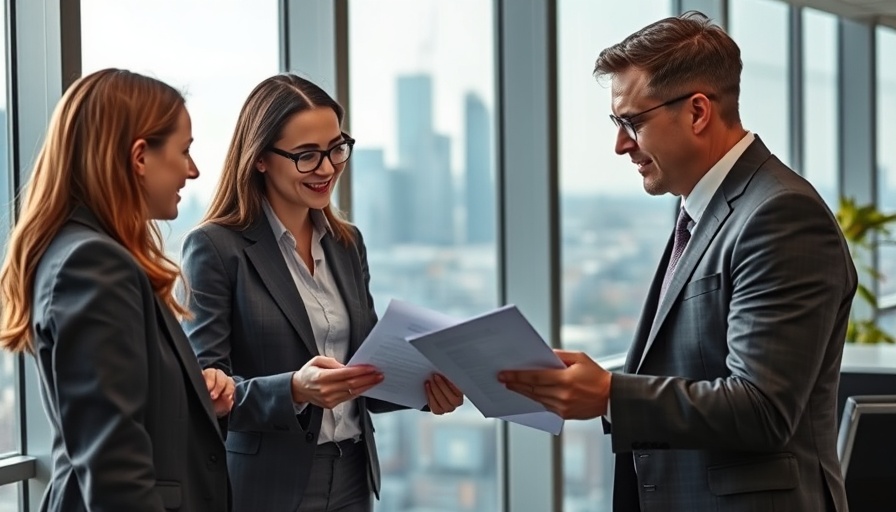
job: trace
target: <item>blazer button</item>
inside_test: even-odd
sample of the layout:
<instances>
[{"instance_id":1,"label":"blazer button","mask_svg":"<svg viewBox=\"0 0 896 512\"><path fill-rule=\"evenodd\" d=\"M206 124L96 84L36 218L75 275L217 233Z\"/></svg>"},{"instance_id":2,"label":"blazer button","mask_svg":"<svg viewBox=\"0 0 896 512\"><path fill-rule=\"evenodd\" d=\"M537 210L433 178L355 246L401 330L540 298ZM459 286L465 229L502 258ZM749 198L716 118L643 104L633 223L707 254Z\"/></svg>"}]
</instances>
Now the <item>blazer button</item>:
<instances>
[{"instance_id":1,"label":"blazer button","mask_svg":"<svg viewBox=\"0 0 896 512\"><path fill-rule=\"evenodd\" d=\"M213 463L213 464L217 463L217 459L218 460L216 455L213 454L209 456L209 462Z\"/></svg>"},{"instance_id":2,"label":"blazer button","mask_svg":"<svg viewBox=\"0 0 896 512\"><path fill-rule=\"evenodd\" d=\"M305 437L306 441L310 443L311 442L314 440L314 435L312 432L308 432Z\"/></svg>"}]
</instances>

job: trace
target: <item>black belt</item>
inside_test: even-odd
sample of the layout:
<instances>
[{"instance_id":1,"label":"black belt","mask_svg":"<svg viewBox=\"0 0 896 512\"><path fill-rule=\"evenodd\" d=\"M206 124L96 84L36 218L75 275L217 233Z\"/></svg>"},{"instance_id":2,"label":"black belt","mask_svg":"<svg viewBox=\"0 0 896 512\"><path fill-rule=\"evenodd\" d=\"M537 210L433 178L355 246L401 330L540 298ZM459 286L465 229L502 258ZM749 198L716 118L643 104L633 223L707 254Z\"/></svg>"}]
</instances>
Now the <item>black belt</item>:
<instances>
[{"instance_id":1,"label":"black belt","mask_svg":"<svg viewBox=\"0 0 896 512\"><path fill-rule=\"evenodd\" d=\"M362 439L348 439L338 442L328 442L316 445L315 456L329 457L333 457L337 458L346 456L355 452L361 449L363 445Z\"/></svg>"}]
</instances>

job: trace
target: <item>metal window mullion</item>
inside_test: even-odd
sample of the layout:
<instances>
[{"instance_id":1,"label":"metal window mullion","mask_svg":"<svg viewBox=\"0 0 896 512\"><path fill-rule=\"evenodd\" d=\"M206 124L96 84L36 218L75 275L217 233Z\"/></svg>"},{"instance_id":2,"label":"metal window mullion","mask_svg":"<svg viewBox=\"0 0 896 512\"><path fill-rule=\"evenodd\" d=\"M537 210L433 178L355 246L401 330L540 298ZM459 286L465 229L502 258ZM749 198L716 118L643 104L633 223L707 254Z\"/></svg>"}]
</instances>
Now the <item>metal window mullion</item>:
<instances>
[{"instance_id":1,"label":"metal window mullion","mask_svg":"<svg viewBox=\"0 0 896 512\"><path fill-rule=\"evenodd\" d=\"M11 60L11 101L13 144L11 148L17 191L25 183L45 135L49 119L64 90L81 73L80 4L79 0L14 0L9 3L13 26L13 38L10 42ZM24 455L36 458L35 465L24 461L25 467L35 467L35 475L27 481L20 498L20 510L39 511L40 500L48 483L51 463L51 436L48 423L42 409L36 367L22 358L19 362L19 397L21 404L22 451Z\"/></svg>"},{"instance_id":2,"label":"metal window mullion","mask_svg":"<svg viewBox=\"0 0 896 512\"><path fill-rule=\"evenodd\" d=\"M499 199L500 267L500 301L516 304L540 334L554 347L559 347L560 315L560 298L557 125L557 71L556 4L555 0L497 0L498 67L497 94L499 101L498 125L499 155L497 178ZM504 423L502 427L504 502L504 511L531 510L554 512L562 511L563 483L561 439L518 425Z\"/></svg>"},{"instance_id":3,"label":"metal window mullion","mask_svg":"<svg viewBox=\"0 0 896 512\"><path fill-rule=\"evenodd\" d=\"M804 174L805 150L804 114L805 102L803 71L804 64L803 53L803 36L802 7L795 5L790 5L789 9L788 60L788 81L789 109L788 113L790 156L791 167L800 174Z\"/></svg>"},{"instance_id":4,"label":"metal window mullion","mask_svg":"<svg viewBox=\"0 0 896 512\"><path fill-rule=\"evenodd\" d=\"M345 109L347 114L342 126L349 132L350 127L349 88L348 13L348 0L335 0L331 2L322 2L318 0L281 0L280 6L281 20L280 27L281 71L295 73L314 82L335 98ZM339 180L336 192L339 209L352 213L351 179Z\"/></svg>"},{"instance_id":5,"label":"metal window mullion","mask_svg":"<svg viewBox=\"0 0 896 512\"><path fill-rule=\"evenodd\" d=\"M859 204L875 203L877 198L876 105L874 66L875 62L875 39L874 24L840 17L838 21L837 82L837 106L838 110L837 137L839 150L838 169L839 195L852 198ZM859 255L860 260L874 268L878 268L877 253L872 249ZM876 280L862 272L859 280L876 294L879 288ZM853 306L858 309L869 307L858 301Z\"/></svg>"}]
</instances>

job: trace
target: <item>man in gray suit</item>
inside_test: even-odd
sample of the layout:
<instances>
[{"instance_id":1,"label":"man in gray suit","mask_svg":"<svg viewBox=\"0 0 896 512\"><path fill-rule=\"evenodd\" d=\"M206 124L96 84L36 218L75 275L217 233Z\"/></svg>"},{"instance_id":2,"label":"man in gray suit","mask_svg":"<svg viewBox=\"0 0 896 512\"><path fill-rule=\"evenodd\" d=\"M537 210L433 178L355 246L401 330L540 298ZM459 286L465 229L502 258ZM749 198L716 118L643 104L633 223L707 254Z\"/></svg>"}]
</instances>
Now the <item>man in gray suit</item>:
<instances>
[{"instance_id":1,"label":"man in gray suit","mask_svg":"<svg viewBox=\"0 0 896 512\"><path fill-rule=\"evenodd\" d=\"M516 371L499 375L509 388L538 401L567 419L586 419L604 416L616 458L613 509L617 511L847 511L847 502L836 454L836 404L840 362L850 307L857 285L855 270L837 223L812 186L773 156L757 136L742 127L738 111L741 53L732 39L700 13L689 13L655 22L599 54L594 75L611 77L613 122L617 125L616 153L631 157L650 195L671 194L682 197L679 218L653 280L623 373L608 373L583 353L557 351L568 367L564 370Z\"/></svg>"}]
</instances>

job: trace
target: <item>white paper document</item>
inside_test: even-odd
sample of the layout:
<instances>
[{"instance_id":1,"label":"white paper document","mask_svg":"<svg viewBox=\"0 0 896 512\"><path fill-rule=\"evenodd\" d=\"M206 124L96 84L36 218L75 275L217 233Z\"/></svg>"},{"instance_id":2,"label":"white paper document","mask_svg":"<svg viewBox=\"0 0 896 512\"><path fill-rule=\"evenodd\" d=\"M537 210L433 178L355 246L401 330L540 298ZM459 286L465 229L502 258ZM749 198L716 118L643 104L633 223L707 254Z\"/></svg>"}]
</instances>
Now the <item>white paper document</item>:
<instances>
[{"instance_id":1,"label":"white paper document","mask_svg":"<svg viewBox=\"0 0 896 512\"><path fill-rule=\"evenodd\" d=\"M557 368L565 367L514 306L507 306L468 320L462 320L400 300L392 300L383 315L347 365L369 364L378 368L384 375L384 381L362 395L421 410L427 403L424 383L434 373L440 373L453 382L486 417L494 417L558 435L563 427L563 419L546 410L538 403L506 389L497 379L497 372L504 369Z\"/></svg>"},{"instance_id":2,"label":"white paper document","mask_svg":"<svg viewBox=\"0 0 896 512\"><path fill-rule=\"evenodd\" d=\"M375 366L382 372L385 378L380 384L367 391L362 395L421 410L427 403L424 383L434 373L440 373L429 360L405 340L408 336L429 332L456 324L458 320L447 315L402 301L392 300L389 304L386 311L350 360L346 365L369 364Z\"/></svg>"},{"instance_id":3,"label":"white paper document","mask_svg":"<svg viewBox=\"0 0 896 512\"><path fill-rule=\"evenodd\" d=\"M501 370L522 369L562 369L566 367L515 306L509 305L430 333L409 336L407 341L428 358L438 370L455 384L486 417L497 417L556 434L562 429L563 419L547 411L541 404L508 389L496 379Z\"/></svg>"}]
</instances>

